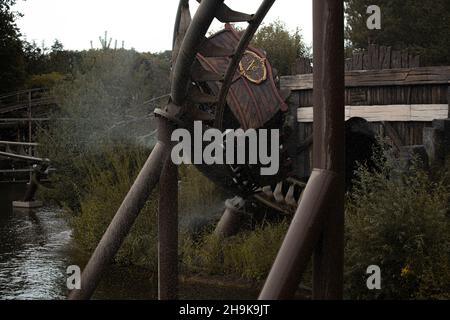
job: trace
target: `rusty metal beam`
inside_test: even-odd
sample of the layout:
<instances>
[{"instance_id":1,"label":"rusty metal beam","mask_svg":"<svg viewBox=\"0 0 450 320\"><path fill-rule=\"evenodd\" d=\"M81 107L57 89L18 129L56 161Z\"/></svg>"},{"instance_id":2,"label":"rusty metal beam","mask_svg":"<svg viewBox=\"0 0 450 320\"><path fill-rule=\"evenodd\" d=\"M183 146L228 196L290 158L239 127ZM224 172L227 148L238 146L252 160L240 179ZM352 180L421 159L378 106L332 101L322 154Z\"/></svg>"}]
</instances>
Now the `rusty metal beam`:
<instances>
[{"instance_id":1,"label":"rusty metal beam","mask_svg":"<svg viewBox=\"0 0 450 320\"><path fill-rule=\"evenodd\" d=\"M254 35L275 1L276 0L264 0L263 2L253 17L249 22L249 25L245 31L240 41L228 66L221 89L219 95L219 100L216 113L216 118L215 127L223 130L222 125L223 115L226 104L226 100L228 92L231 87L233 78L245 51L250 43Z\"/></svg>"},{"instance_id":2,"label":"rusty metal beam","mask_svg":"<svg viewBox=\"0 0 450 320\"><path fill-rule=\"evenodd\" d=\"M264 300L285 299L293 298L311 256L314 252L314 277L313 299L338 299L342 297L343 253L343 223L344 215L343 206L344 194L345 146L344 69L343 32L344 26L343 1L327 0L314 0L314 7L314 122L314 170L303 194L302 199L259 298Z\"/></svg>"},{"instance_id":3,"label":"rusty metal beam","mask_svg":"<svg viewBox=\"0 0 450 320\"><path fill-rule=\"evenodd\" d=\"M182 20L183 10L189 9L189 0L180 0L179 3L178 7L175 21L174 26L174 31L173 35L172 48L175 48L175 45L176 43L179 30Z\"/></svg>"},{"instance_id":4,"label":"rusty metal beam","mask_svg":"<svg viewBox=\"0 0 450 320\"><path fill-rule=\"evenodd\" d=\"M191 22L181 45L173 71L172 78L171 98L173 103L178 106L182 105L186 97L188 89L188 85L190 80L190 72L200 45L203 41L208 30L219 8L223 4L224 0L203 0L200 5Z\"/></svg>"},{"instance_id":5,"label":"rusty metal beam","mask_svg":"<svg viewBox=\"0 0 450 320\"><path fill-rule=\"evenodd\" d=\"M293 298L319 238L325 216L325 209L329 200L332 196L332 191L335 187L336 175L330 171L314 169L312 173L299 206L289 228L285 238L264 286L259 298L261 300L274 300L289 299Z\"/></svg>"},{"instance_id":6,"label":"rusty metal beam","mask_svg":"<svg viewBox=\"0 0 450 320\"><path fill-rule=\"evenodd\" d=\"M158 224L158 296L159 300L175 300L178 296L178 169L168 157L163 169L160 180L159 201Z\"/></svg>"},{"instance_id":7,"label":"rusty metal beam","mask_svg":"<svg viewBox=\"0 0 450 320\"><path fill-rule=\"evenodd\" d=\"M168 141L170 141L171 131L172 127L166 119L162 118L157 118L158 124L158 141L135 181L114 217L112 221L83 271L81 279L81 290L72 290L69 296L69 300L82 300L89 299L94 292L101 278L102 274L113 259L134 223L139 213L145 204L152 191L158 182L163 168L163 165L167 160L170 153Z\"/></svg>"},{"instance_id":8,"label":"rusty metal beam","mask_svg":"<svg viewBox=\"0 0 450 320\"><path fill-rule=\"evenodd\" d=\"M245 203L244 199L238 196L237 196L232 199L225 200L225 210L222 216L215 229L214 234L217 236L226 238L234 235L238 233L240 227L241 217L243 213L242 210L244 209Z\"/></svg>"},{"instance_id":9,"label":"rusty metal beam","mask_svg":"<svg viewBox=\"0 0 450 320\"><path fill-rule=\"evenodd\" d=\"M313 299L341 299L343 288L343 259L344 237L344 203L345 181L345 107L344 34L344 6L342 0L314 0L313 5L313 15L314 87L314 127L313 164L315 168L332 171L337 175L336 185L325 213L326 217L322 235L313 257Z\"/></svg>"}]
</instances>

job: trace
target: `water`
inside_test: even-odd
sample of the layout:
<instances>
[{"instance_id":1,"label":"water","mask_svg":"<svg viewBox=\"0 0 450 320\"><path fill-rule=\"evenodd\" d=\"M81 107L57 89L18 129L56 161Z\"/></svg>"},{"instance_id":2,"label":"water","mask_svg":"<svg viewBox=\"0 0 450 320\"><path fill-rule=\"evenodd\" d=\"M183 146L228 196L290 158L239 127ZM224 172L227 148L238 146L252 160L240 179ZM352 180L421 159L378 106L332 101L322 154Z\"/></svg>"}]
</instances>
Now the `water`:
<instances>
[{"instance_id":1,"label":"water","mask_svg":"<svg viewBox=\"0 0 450 320\"><path fill-rule=\"evenodd\" d=\"M11 202L20 198L24 190L24 185L0 185L0 295L0 299L64 299L66 294L64 287L65 279L65 271L70 262L71 238L71 231L60 210L53 208L42 208L34 210L24 209L13 209Z\"/></svg>"},{"instance_id":2,"label":"water","mask_svg":"<svg viewBox=\"0 0 450 320\"><path fill-rule=\"evenodd\" d=\"M66 270L69 265L78 265L83 267L86 262L86 257L81 255L71 238L72 232L62 211L58 208L46 207L33 210L12 209L12 201L21 198L25 189L25 185L11 184L0 184L0 299L66 299L67 295L66 280ZM112 266L104 276L93 298L98 299L157 299L156 279L155 275L141 268ZM180 299L253 299L257 297L258 289L248 289L228 287L220 287L209 284L190 283L181 285L180 292Z\"/></svg>"}]
</instances>

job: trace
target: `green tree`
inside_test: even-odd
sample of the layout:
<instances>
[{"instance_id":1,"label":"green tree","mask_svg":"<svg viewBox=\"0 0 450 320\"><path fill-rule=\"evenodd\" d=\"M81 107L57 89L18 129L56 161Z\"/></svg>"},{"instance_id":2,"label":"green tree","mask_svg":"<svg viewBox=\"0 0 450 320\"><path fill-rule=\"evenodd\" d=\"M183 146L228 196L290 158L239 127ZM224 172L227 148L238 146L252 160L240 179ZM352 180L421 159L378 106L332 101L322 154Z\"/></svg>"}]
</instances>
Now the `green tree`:
<instances>
[{"instance_id":1,"label":"green tree","mask_svg":"<svg viewBox=\"0 0 450 320\"><path fill-rule=\"evenodd\" d=\"M160 55L141 54L134 51L120 50L92 50L82 52L80 63L74 67L73 74L64 81L59 81L52 91L58 102L58 109L54 113L54 118L69 118L70 122L58 120L49 123L48 129L41 132L38 138L42 146L41 153L52 160L53 165L58 168L58 173L54 174L55 198L71 207L78 207L79 195L86 190L86 178L84 170L87 159L94 159L101 156L104 148L118 144L134 145L139 144L151 145L151 137L146 137L155 129L151 117L151 111L155 106L146 102L169 92L169 73L170 63Z\"/></svg>"},{"instance_id":2,"label":"green tree","mask_svg":"<svg viewBox=\"0 0 450 320\"><path fill-rule=\"evenodd\" d=\"M271 62L272 66L278 70L280 75L290 75L292 67L298 57L307 55L308 51L298 28L295 32L290 32L284 23L278 20L267 25L262 26L256 34L253 40L253 45L266 51L270 62Z\"/></svg>"},{"instance_id":3,"label":"green tree","mask_svg":"<svg viewBox=\"0 0 450 320\"><path fill-rule=\"evenodd\" d=\"M7 92L12 91L23 85L25 78L25 71L24 60L22 52L22 42L20 39L20 33L15 22L16 19L19 14L12 11L11 7L15 4L15 0L0 0L0 92Z\"/></svg>"},{"instance_id":4,"label":"green tree","mask_svg":"<svg viewBox=\"0 0 450 320\"><path fill-rule=\"evenodd\" d=\"M23 44L23 53L25 61L25 69L27 75L32 75L41 74L45 73L46 56L44 50L34 41L30 42L24 41Z\"/></svg>"},{"instance_id":5,"label":"green tree","mask_svg":"<svg viewBox=\"0 0 450 320\"><path fill-rule=\"evenodd\" d=\"M64 46L63 46L62 42L61 42L57 39L55 39L53 45L51 47L51 51L55 53L58 52L60 52L64 50Z\"/></svg>"},{"instance_id":6,"label":"green tree","mask_svg":"<svg viewBox=\"0 0 450 320\"><path fill-rule=\"evenodd\" d=\"M421 55L423 63L430 65L441 65L450 64L450 0L405 0L401 1L393 0L347 0L345 9L347 22L346 31L346 37L352 49L367 48L369 43L391 46L397 49L410 48ZM369 5L378 5L381 9L381 30L368 30L366 23L369 16L366 12Z\"/></svg>"}]
</instances>

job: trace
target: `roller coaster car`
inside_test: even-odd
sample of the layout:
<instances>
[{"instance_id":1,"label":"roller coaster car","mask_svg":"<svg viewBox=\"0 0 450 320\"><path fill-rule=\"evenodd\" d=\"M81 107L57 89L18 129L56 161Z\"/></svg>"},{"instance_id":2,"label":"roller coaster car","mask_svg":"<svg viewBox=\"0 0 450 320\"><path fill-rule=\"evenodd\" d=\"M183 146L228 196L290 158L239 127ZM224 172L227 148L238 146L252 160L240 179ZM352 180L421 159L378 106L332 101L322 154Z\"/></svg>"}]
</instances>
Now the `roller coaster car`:
<instances>
[{"instance_id":1,"label":"roller coaster car","mask_svg":"<svg viewBox=\"0 0 450 320\"><path fill-rule=\"evenodd\" d=\"M256 129L265 127L278 113L287 111L287 106L281 97L275 84L273 71L264 51L249 46L245 52L233 79L233 83L227 97L227 105L233 114L225 113L223 119L219 119L223 124L223 128L235 128L240 127L245 130L251 128ZM214 48L220 47L225 51L233 52L238 45L241 34L231 26L227 24L223 30L213 35L206 40L208 43L207 47ZM212 56L208 57L198 53L197 60L204 70L220 75L224 75L231 60L231 57L216 57ZM202 84L213 94L218 96L221 83L216 81L207 81Z\"/></svg>"},{"instance_id":2,"label":"roller coaster car","mask_svg":"<svg viewBox=\"0 0 450 320\"><path fill-rule=\"evenodd\" d=\"M227 93L224 108L220 106L220 96L224 78L243 33L235 29L229 24L225 24L225 28L203 40L192 65L187 93L187 98L181 108L168 103L168 109L155 111L155 112L176 122L181 127L188 129L193 136L193 120L203 120L203 130L217 128L223 131L230 129L280 129L279 173L272 176L265 176L260 174L261 165L248 164L249 157L246 153L247 164L240 165L218 164L211 165L197 164L196 167L211 180L234 194L247 199L252 196L265 197L272 203L276 202L278 210L281 204L289 203L291 208L295 208L305 182L308 177L297 177L295 165L299 165L299 155L307 151L312 144L312 136L303 141L297 141L296 119L290 112L277 86L278 78L275 71L269 62L264 51L251 46L247 47L238 66L235 70L230 87ZM367 160L375 140L367 122L363 119L352 119L346 123L347 144L358 150L368 150L367 154L347 155L347 185L350 186L355 163ZM228 147L224 142L224 154ZM237 145L233 154L237 154Z\"/></svg>"},{"instance_id":3,"label":"roller coaster car","mask_svg":"<svg viewBox=\"0 0 450 320\"><path fill-rule=\"evenodd\" d=\"M265 51L249 46L245 51L233 78L232 84L226 99L226 107L223 113L217 112L215 104L202 103L197 108L212 115L215 120L210 122L210 126L222 129L280 129L280 146L282 146L288 130L283 130L285 121L284 116L288 108L280 94L276 84L276 72L272 68L266 56ZM280 172L274 176L260 176L260 165L197 165L198 169L208 177L220 185L244 197L252 194L263 186L275 184L288 176L290 170L288 158L291 156L283 150L280 154ZM201 78L201 75L211 75L211 80L215 75L219 77L224 75L231 60L231 56L217 56L214 51L227 52L235 52L242 34L227 23L224 29L209 37L203 45L210 50L205 54L197 53L192 79ZM222 83L218 81L196 81L192 90L215 97L219 95Z\"/></svg>"}]
</instances>

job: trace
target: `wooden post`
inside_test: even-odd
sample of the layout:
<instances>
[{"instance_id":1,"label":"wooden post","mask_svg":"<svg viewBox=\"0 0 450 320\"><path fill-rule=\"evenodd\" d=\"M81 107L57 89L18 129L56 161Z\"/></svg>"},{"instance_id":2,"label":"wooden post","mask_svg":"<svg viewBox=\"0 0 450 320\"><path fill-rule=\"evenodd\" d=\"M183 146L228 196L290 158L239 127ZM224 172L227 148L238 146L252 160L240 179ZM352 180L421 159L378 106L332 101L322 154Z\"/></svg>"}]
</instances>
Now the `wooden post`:
<instances>
[{"instance_id":1,"label":"wooden post","mask_svg":"<svg viewBox=\"0 0 450 320\"><path fill-rule=\"evenodd\" d=\"M450 118L450 82L449 80L448 87L448 93L447 95L449 108L448 113L448 118Z\"/></svg>"},{"instance_id":2,"label":"wooden post","mask_svg":"<svg viewBox=\"0 0 450 320\"><path fill-rule=\"evenodd\" d=\"M328 202L320 241L315 250L313 261L313 299L341 299L343 292L343 264L344 230L345 150L345 89L344 66L344 16L343 1L329 0L314 0L313 5L314 89L314 129L313 162L315 168L335 173L337 177L337 185L334 190L332 199Z\"/></svg>"},{"instance_id":3,"label":"wooden post","mask_svg":"<svg viewBox=\"0 0 450 320\"><path fill-rule=\"evenodd\" d=\"M29 143L32 143L32 126L31 121L32 116L31 105L31 90L29 90L28 93L28 136ZM28 153L31 158L33 156L32 151L33 147L31 146L29 146ZM32 182L32 173L31 171L29 176L30 180L30 185Z\"/></svg>"},{"instance_id":4,"label":"wooden post","mask_svg":"<svg viewBox=\"0 0 450 320\"><path fill-rule=\"evenodd\" d=\"M31 122L32 117L31 104L31 89L28 93L28 106L27 110L28 116L28 135L29 141L27 142L31 143L32 141L32 126ZM29 155L32 156L31 151L31 147L29 150Z\"/></svg>"}]
</instances>

